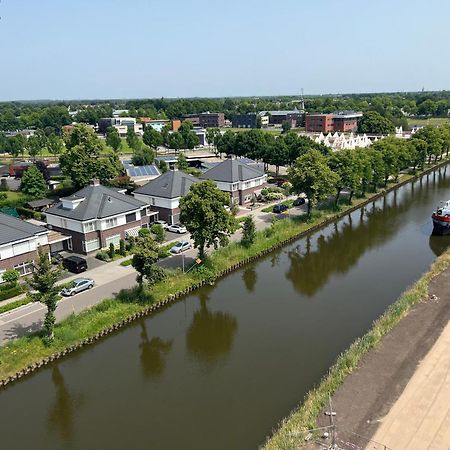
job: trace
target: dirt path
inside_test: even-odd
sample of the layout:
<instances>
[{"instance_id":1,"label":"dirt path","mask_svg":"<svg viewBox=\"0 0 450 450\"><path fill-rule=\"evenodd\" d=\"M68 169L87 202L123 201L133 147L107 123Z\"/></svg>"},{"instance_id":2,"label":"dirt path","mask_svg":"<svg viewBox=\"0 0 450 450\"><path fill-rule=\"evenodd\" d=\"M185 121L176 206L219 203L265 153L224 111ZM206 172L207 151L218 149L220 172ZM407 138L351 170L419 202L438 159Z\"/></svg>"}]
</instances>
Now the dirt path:
<instances>
[{"instance_id":1,"label":"dirt path","mask_svg":"<svg viewBox=\"0 0 450 450\"><path fill-rule=\"evenodd\" d=\"M339 434L348 436L344 429L372 439L385 445L393 450L422 448L450 449L450 324L450 268L430 282L429 291L430 299L415 306L408 315L382 341L379 347L365 356L358 369L346 379L333 398L333 410L337 413L335 420ZM353 442L364 448L369 440L353 438ZM329 421L322 415L319 419L319 425L328 425Z\"/></svg>"}]
</instances>

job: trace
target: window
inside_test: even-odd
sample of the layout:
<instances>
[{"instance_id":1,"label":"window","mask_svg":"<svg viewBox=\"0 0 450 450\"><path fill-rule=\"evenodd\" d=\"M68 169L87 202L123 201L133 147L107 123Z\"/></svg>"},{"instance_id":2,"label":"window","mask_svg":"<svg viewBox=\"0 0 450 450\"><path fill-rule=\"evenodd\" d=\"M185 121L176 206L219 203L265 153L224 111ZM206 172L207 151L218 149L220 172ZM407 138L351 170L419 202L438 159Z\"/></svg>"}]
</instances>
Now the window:
<instances>
[{"instance_id":1,"label":"window","mask_svg":"<svg viewBox=\"0 0 450 450\"><path fill-rule=\"evenodd\" d=\"M118 222L117 217L113 217L115 218L106 219L105 224L106 224L106 228L111 228L117 226Z\"/></svg>"},{"instance_id":2,"label":"window","mask_svg":"<svg viewBox=\"0 0 450 450\"><path fill-rule=\"evenodd\" d=\"M126 218L126 223L129 223L137 220L136 217L136 213L130 213L125 216Z\"/></svg>"},{"instance_id":3,"label":"window","mask_svg":"<svg viewBox=\"0 0 450 450\"><path fill-rule=\"evenodd\" d=\"M84 231L85 233L90 232L95 230L95 221L91 221L84 224Z\"/></svg>"},{"instance_id":4,"label":"window","mask_svg":"<svg viewBox=\"0 0 450 450\"><path fill-rule=\"evenodd\" d=\"M106 248L109 248L110 244L112 243L115 247L120 245L120 241L121 237L120 234L112 236L108 237L107 237L105 242L106 244Z\"/></svg>"},{"instance_id":5,"label":"window","mask_svg":"<svg viewBox=\"0 0 450 450\"><path fill-rule=\"evenodd\" d=\"M83 249L86 253L99 249L100 247L99 239L96 239L88 241L83 241Z\"/></svg>"},{"instance_id":6,"label":"window","mask_svg":"<svg viewBox=\"0 0 450 450\"><path fill-rule=\"evenodd\" d=\"M21 277L22 276L27 275L32 273L33 271L33 261L29 262L26 262L18 264L14 266L14 269L18 271Z\"/></svg>"}]
</instances>

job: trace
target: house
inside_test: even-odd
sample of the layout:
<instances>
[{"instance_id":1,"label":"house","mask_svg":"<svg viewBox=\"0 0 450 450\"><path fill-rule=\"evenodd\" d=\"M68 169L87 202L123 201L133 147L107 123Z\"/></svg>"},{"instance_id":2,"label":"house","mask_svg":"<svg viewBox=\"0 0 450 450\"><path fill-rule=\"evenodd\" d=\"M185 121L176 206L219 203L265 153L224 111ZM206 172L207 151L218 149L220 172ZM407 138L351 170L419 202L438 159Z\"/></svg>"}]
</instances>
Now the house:
<instances>
[{"instance_id":1,"label":"house","mask_svg":"<svg viewBox=\"0 0 450 450\"><path fill-rule=\"evenodd\" d=\"M101 185L98 180L93 180L90 185L82 189L69 197L63 198L54 206L45 211L48 228L72 237L71 248L74 252L87 254L102 248L108 248L111 243L118 245L121 239L125 239L131 236L137 236L139 229L146 226L157 219L157 212L151 212L147 204L131 196L125 194L125 190L109 188Z\"/></svg>"},{"instance_id":2,"label":"house","mask_svg":"<svg viewBox=\"0 0 450 450\"><path fill-rule=\"evenodd\" d=\"M0 213L0 281L2 273L9 269L15 269L23 276L32 273L34 265L38 257L38 249L40 248L45 252L49 253L48 236L49 231L46 228L32 224L6 214Z\"/></svg>"},{"instance_id":3,"label":"house","mask_svg":"<svg viewBox=\"0 0 450 450\"><path fill-rule=\"evenodd\" d=\"M180 215L179 202L180 198L187 194L192 184L202 181L195 177L178 170L170 170L155 179L150 181L146 184L132 192L135 198L150 205L151 209L158 212L159 219L167 221L170 224L175 224L179 222L179 213Z\"/></svg>"},{"instance_id":4,"label":"house","mask_svg":"<svg viewBox=\"0 0 450 450\"><path fill-rule=\"evenodd\" d=\"M237 203L242 205L251 201L254 196L259 194L266 183L267 179L267 175L257 165L251 165L246 162L239 159L227 159L203 173L199 178L213 180L217 185L219 189L230 194L233 203Z\"/></svg>"}]
</instances>

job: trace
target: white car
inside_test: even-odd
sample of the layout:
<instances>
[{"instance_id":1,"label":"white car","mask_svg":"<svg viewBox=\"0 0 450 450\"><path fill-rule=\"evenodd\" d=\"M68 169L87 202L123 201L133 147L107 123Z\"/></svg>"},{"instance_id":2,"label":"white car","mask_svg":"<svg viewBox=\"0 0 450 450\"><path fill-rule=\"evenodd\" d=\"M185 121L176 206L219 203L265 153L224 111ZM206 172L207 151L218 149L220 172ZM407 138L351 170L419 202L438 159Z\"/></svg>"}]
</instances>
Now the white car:
<instances>
[{"instance_id":1,"label":"white car","mask_svg":"<svg viewBox=\"0 0 450 450\"><path fill-rule=\"evenodd\" d=\"M73 280L69 285L61 290L61 295L66 296L72 296L85 290L93 288L95 284L94 280L87 278L80 278Z\"/></svg>"},{"instance_id":2,"label":"white car","mask_svg":"<svg viewBox=\"0 0 450 450\"><path fill-rule=\"evenodd\" d=\"M180 224L175 224L173 225L169 225L167 229L168 231L176 233L181 234L187 233L187 229L183 226Z\"/></svg>"},{"instance_id":3,"label":"white car","mask_svg":"<svg viewBox=\"0 0 450 450\"><path fill-rule=\"evenodd\" d=\"M168 224L166 221L162 220L158 220L153 223L159 225L160 225L164 228L162 229L167 229L169 225Z\"/></svg>"},{"instance_id":4,"label":"white car","mask_svg":"<svg viewBox=\"0 0 450 450\"><path fill-rule=\"evenodd\" d=\"M178 254L183 252L191 248L193 246L187 241L181 241L174 245L170 250L171 253Z\"/></svg>"}]
</instances>

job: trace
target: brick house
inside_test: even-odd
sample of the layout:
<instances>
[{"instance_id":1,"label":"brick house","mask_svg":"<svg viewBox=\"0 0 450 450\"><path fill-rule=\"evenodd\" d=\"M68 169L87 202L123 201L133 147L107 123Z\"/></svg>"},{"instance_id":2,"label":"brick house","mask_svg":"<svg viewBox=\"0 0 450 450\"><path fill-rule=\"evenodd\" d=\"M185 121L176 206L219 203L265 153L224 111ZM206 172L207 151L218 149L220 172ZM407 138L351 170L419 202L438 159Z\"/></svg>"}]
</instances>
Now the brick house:
<instances>
[{"instance_id":1,"label":"brick house","mask_svg":"<svg viewBox=\"0 0 450 450\"><path fill-rule=\"evenodd\" d=\"M242 205L251 201L254 196L259 194L266 183L267 179L267 175L256 165L251 165L240 159L227 159L208 170L199 177L202 179L209 179L215 182L219 189L230 194L232 202Z\"/></svg>"},{"instance_id":2,"label":"brick house","mask_svg":"<svg viewBox=\"0 0 450 450\"><path fill-rule=\"evenodd\" d=\"M111 243L118 245L121 239L125 239L131 236L137 236L139 229L146 226L157 219L157 212L151 212L147 204L131 196L125 194L125 191L103 186L95 179L91 184L69 197L61 198L60 202L46 211L47 225L49 229L58 231L72 237L70 250L79 253L88 254L103 248L108 248Z\"/></svg>"},{"instance_id":3,"label":"brick house","mask_svg":"<svg viewBox=\"0 0 450 450\"><path fill-rule=\"evenodd\" d=\"M135 198L150 205L151 209L158 212L159 219L164 220L170 224L175 224L179 222L180 209L179 208L179 201L183 196L187 194L192 184L202 180L178 170L170 170L139 188L132 192Z\"/></svg>"},{"instance_id":4,"label":"brick house","mask_svg":"<svg viewBox=\"0 0 450 450\"><path fill-rule=\"evenodd\" d=\"M14 217L0 213L0 283L2 273L9 269L15 269L23 276L32 273L34 264L38 258L38 249L40 248L48 254L49 250L48 236L49 232L45 227L35 225Z\"/></svg>"}]
</instances>

